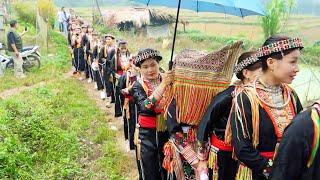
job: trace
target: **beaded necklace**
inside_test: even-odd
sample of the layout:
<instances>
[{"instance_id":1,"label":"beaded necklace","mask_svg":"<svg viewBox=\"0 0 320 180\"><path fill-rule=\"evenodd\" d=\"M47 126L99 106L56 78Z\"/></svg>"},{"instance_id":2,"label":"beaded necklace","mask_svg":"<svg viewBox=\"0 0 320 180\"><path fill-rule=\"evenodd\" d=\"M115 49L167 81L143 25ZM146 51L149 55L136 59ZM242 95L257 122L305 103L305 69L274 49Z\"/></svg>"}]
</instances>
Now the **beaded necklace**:
<instances>
[{"instance_id":1,"label":"beaded necklace","mask_svg":"<svg viewBox=\"0 0 320 180\"><path fill-rule=\"evenodd\" d=\"M281 109L287 106L291 99L291 93L289 92L290 90L282 84L283 85L275 86L271 86L261 82L261 80L258 80L258 78L254 81L253 86L253 87L257 95L258 99L268 106L272 108ZM262 85L258 88L265 91L266 91L271 98L272 104L269 103L264 100L264 98L260 97L258 92L257 94L257 85L257 84ZM286 94L288 96L285 98L286 100L284 103L283 94ZM283 90L285 91L287 91L283 93Z\"/></svg>"},{"instance_id":2,"label":"beaded necklace","mask_svg":"<svg viewBox=\"0 0 320 180\"><path fill-rule=\"evenodd\" d=\"M291 97L291 92L290 88L286 85L282 84L278 87L268 88L268 86L264 86L261 82L261 81L257 79L253 84L255 93L259 100L262 107L267 113L271 120L273 124L278 141L282 138L282 135L284 130L293 118L295 116L295 112ZM281 94L278 93L280 92Z\"/></svg>"}]
</instances>

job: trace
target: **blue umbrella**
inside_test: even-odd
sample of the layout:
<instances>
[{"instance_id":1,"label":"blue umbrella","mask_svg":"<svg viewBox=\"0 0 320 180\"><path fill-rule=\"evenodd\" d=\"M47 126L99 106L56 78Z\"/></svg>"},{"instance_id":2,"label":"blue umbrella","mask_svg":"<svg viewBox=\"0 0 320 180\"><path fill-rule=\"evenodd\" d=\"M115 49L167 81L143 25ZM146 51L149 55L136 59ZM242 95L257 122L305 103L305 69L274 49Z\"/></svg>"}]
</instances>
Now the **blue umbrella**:
<instances>
[{"instance_id":1,"label":"blue umbrella","mask_svg":"<svg viewBox=\"0 0 320 180\"><path fill-rule=\"evenodd\" d=\"M251 15L265 15L261 4L259 0L133 0L133 1L148 5L171 7L177 7L177 13L174 32L173 42L171 56L169 63L169 69L171 69L173 64L173 56L174 52L178 21L179 17L180 9L185 9L192 10L198 12L212 12L228 14L243 17Z\"/></svg>"},{"instance_id":2,"label":"blue umbrella","mask_svg":"<svg viewBox=\"0 0 320 180\"><path fill-rule=\"evenodd\" d=\"M204 1L213 3L218 6L228 7L232 7L236 13L237 14L235 14L230 11L231 13L227 12L227 14L235 15L238 16L243 17L253 15L265 15L264 9L262 6L261 2L256 0L202 0Z\"/></svg>"}]
</instances>

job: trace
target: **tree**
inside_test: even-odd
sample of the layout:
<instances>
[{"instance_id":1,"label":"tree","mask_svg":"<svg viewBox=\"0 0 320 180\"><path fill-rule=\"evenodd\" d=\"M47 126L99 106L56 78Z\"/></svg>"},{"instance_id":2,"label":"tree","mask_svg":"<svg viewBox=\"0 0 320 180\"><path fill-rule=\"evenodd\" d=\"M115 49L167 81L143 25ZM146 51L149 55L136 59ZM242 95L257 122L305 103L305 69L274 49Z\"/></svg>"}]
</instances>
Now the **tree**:
<instances>
[{"instance_id":1,"label":"tree","mask_svg":"<svg viewBox=\"0 0 320 180\"><path fill-rule=\"evenodd\" d=\"M271 36L284 31L287 25L288 20L292 11L296 4L296 0L272 0L267 4L266 11L266 16L264 16L260 18L261 22L261 26L262 26L265 38L267 38Z\"/></svg>"},{"instance_id":2,"label":"tree","mask_svg":"<svg viewBox=\"0 0 320 180\"><path fill-rule=\"evenodd\" d=\"M41 17L47 21L50 25L51 27L54 26L56 15L56 8L52 0L38 0L38 9Z\"/></svg>"}]
</instances>

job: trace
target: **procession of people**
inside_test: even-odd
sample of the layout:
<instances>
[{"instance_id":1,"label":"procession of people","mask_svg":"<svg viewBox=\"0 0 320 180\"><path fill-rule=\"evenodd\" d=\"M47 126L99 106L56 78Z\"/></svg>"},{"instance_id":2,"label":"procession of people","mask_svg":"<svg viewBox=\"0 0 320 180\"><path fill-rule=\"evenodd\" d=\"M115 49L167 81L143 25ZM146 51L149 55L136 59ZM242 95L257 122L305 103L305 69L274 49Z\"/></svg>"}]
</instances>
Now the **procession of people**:
<instances>
[{"instance_id":1,"label":"procession of people","mask_svg":"<svg viewBox=\"0 0 320 180\"><path fill-rule=\"evenodd\" d=\"M294 180L320 180L320 154L319 150L320 124L320 114L319 101L304 110L295 91L290 85L299 71L298 63L303 45L301 39L284 36L271 36L259 47L247 52L242 52L242 41L234 42L214 52L208 53L198 50L186 49L176 55L172 70L162 72L159 63L163 58L159 50L148 47L141 48L137 53L130 51L130 42L110 34L100 34L89 24L74 16L68 19L68 39L73 70L73 77L92 84L95 89L100 92L100 98L104 101L107 108L114 107L114 116L123 120L124 130L124 135L129 151L135 152L139 179L148 180L163 180L167 179L188 180L196 179L203 180L209 179L228 180L264 180L268 179L281 180L287 179ZM62 18L60 31L63 32L65 12L58 16ZM239 79L234 82L233 77Z\"/></svg>"}]
</instances>

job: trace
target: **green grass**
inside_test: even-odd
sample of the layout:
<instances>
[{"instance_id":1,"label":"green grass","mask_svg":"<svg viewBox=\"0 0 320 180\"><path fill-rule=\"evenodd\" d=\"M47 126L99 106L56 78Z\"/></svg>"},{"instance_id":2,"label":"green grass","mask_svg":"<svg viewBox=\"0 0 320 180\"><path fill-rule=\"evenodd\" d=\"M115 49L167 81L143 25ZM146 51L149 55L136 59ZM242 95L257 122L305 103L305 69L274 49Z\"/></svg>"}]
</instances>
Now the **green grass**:
<instances>
[{"instance_id":1,"label":"green grass","mask_svg":"<svg viewBox=\"0 0 320 180\"><path fill-rule=\"evenodd\" d=\"M2 109L0 120L1 127L0 136L3 140L0 144L0 168L0 178L12 178L27 179L31 177L38 179L60 179L82 177L86 175L82 173L81 165L77 160L85 153L81 147L78 138L99 143L103 146L107 143L104 149L106 157L102 157L101 161L114 162L109 164L101 163L100 167L106 169L105 176L110 176L121 177L120 170L115 169L122 156L116 146L108 146L114 143L115 134L111 132L108 128L102 128L99 126L106 126L106 121L105 114L97 108L94 101L89 99L84 88L80 84L77 80L62 80L58 79L45 85L41 85L5 100L0 103L0 109ZM93 133L97 127L98 133ZM92 124L93 121L97 123Z\"/></svg>"},{"instance_id":2,"label":"green grass","mask_svg":"<svg viewBox=\"0 0 320 180\"><path fill-rule=\"evenodd\" d=\"M0 178L10 178L27 179L31 177L38 179L47 178L62 178L73 177L80 173L80 168L76 161L79 150L79 144L75 133L71 133L62 129L57 126L55 121L56 115L53 111L59 110L60 108L53 109L53 106L60 102L58 100L59 96L55 96L54 89L45 86L39 87L2 101L0 105L4 112L1 116L1 136L4 140L0 145L1 149L0 166ZM73 112L66 110L66 114ZM75 117L68 120L75 120ZM67 106L72 105L70 102ZM61 108L65 108L63 105ZM52 98L54 96L57 98Z\"/></svg>"},{"instance_id":3,"label":"green grass","mask_svg":"<svg viewBox=\"0 0 320 180\"><path fill-rule=\"evenodd\" d=\"M124 174L123 169L126 159L115 144L115 132L111 131L107 126L108 116L97 107L96 103L87 96L86 91L79 80L67 78L65 73L70 69L68 54L65 37L55 32L51 32L52 52L54 56L47 57L43 62L42 68L29 73L27 79L15 79L9 71L6 76L0 80L1 85L0 92L5 90L24 85L35 85L34 87L21 93L0 101L0 179L77 179L81 178L88 179L92 179L97 176L112 179L124 179ZM98 159L92 159L92 163L95 168L88 170L83 170L83 164L79 163L82 157L92 152L95 147L90 147L85 149L79 139L84 139L95 144L101 146L102 156L96 157ZM45 84L36 84L41 81L45 81Z\"/></svg>"},{"instance_id":4,"label":"green grass","mask_svg":"<svg viewBox=\"0 0 320 180\"><path fill-rule=\"evenodd\" d=\"M51 47L49 52L50 56L43 54L41 58L41 62L42 64L40 69L34 69L27 73L27 78L23 79L18 79L13 76L13 70L11 69L6 70L4 77L0 78L0 92L10 89L15 88L22 86L29 86L33 85L42 81L46 82L56 78L61 77L70 69L70 62L68 58L70 56L67 50L67 46L66 41L63 36L60 35L56 32L51 32L52 36L51 42L55 43L56 45ZM26 35L27 39L31 35Z\"/></svg>"},{"instance_id":5,"label":"green grass","mask_svg":"<svg viewBox=\"0 0 320 180\"><path fill-rule=\"evenodd\" d=\"M70 69L70 60L65 38L56 32L50 32L50 48L49 55L44 55L42 59L43 65L40 69L28 73L28 79L17 79L13 77L12 72L6 72L6 76L0 80L0 92L17 87L36 85L29 90L0 101L0 179L108 179L125 179L131 171L128 167L128 157L121 152L116 141L117 133L108 128L109 116L98 108L96 103L87 96L86 91L79 81L67 78L66 74ZM190 48L208 51L213 51L236 40L243 40L245 44L245 50L258 47L263 42L257 41L249 41L246 37L241 35L230 37L210 36L198 31L178 32L175 54L185 48ZM99 26L98 30L105 33L113 33L119 38L128 40L131 51L135 53L141 47L151 47L160 50L164 58L161 64L165 69L171 52L171 48L161 48L163 38L155 40L136 36L130 33L119 32L113 29L105 29ZM311 63L315 62L319 63L319 47L307 45L303 57ZM85 156L92 158L92 168L84 169L80 159ZM31 43L35 30L30 27L30 34L25 37ZM101 154L93 159L95 148L99 148ZM84 146L83 139L94 144L91 146ZM21 22L21 27L25 26L33 26ZM44 85L38 83L44 81Z\"/></svg>"}]
</instances>

